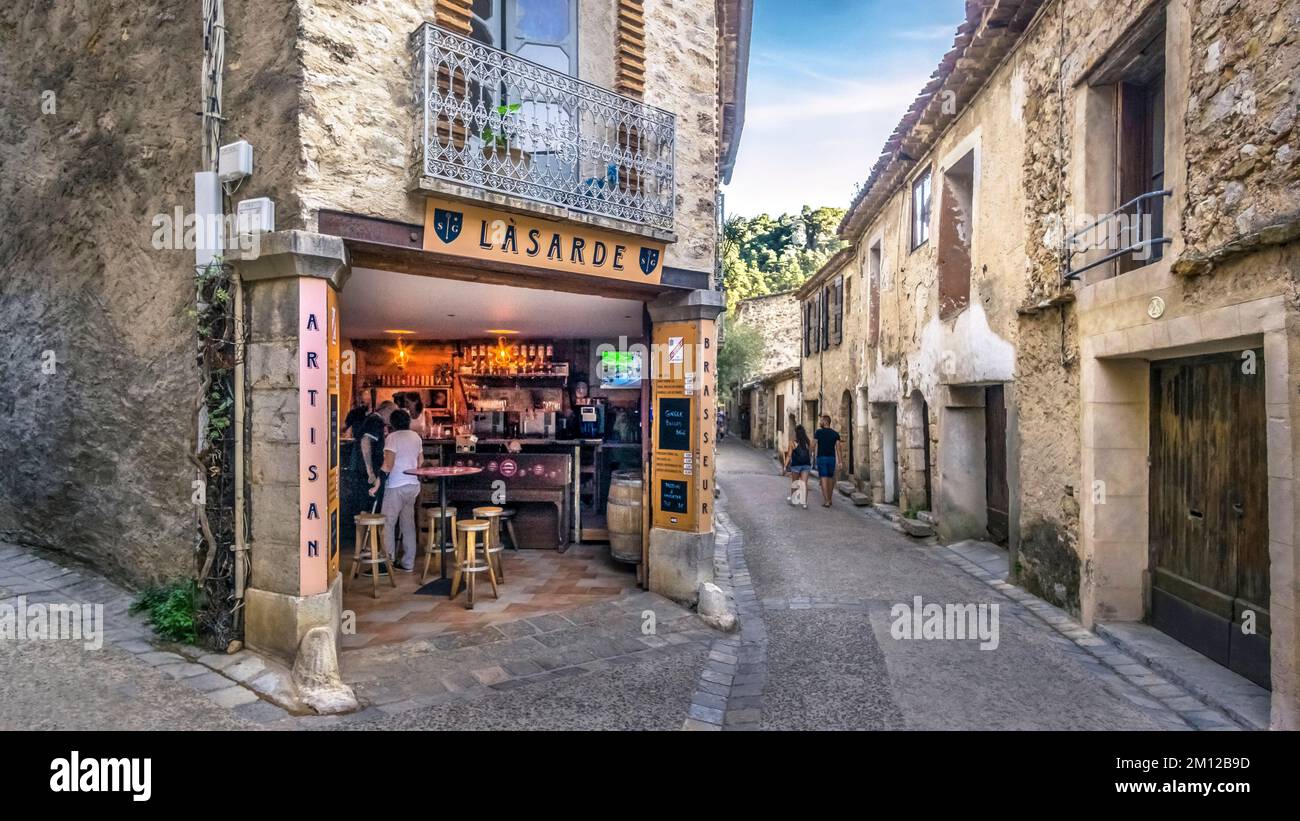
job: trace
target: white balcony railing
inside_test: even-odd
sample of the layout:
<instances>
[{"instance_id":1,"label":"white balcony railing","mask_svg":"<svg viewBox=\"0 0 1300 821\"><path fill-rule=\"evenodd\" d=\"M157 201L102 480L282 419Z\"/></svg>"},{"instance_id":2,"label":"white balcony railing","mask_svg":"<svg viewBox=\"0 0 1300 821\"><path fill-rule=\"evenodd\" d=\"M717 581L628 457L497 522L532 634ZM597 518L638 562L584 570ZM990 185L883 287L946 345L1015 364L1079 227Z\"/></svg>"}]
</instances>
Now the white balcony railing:
<instances>
[{"instance_id":1,"label":"white balcony railing","mask_svg":"<svg viewBox=\"0 0 1300 821\"><path fill-rule=\"evenodd\" d=\"M421 120L417 149L420 175L669 231L673 228L675 123L673 114L426 23L411 36Z\"/></svg>"}]
</instances>

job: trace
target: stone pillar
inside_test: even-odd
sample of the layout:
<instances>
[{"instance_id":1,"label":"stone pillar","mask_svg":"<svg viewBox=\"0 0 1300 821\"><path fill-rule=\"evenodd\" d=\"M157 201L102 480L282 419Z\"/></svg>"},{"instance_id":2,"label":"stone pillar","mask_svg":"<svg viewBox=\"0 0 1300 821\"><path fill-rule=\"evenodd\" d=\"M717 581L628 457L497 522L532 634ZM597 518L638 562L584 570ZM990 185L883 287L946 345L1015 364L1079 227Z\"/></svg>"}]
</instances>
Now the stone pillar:
<instances>
[{"instance_id":1,"label":"stone pillar","mask_svg":"<svg viewBox=\"0 0 1300 821\"><path fill-rule=\"evenodd\" d=\"M249 647L292 662L303 636L314 627L329 626L337 639L342 604L341 583L337 568L337 405L331 405L330 384L337 390L338 293L350 272L342 239L293 230L261 236L256 251L242 253L236 263L245 290L248 337L246 360L246 418L251 577L245 603L245 639Z\"/></svg>"},{"instance_id":2,"label":"stone pillar","mask_svg":"<svg viewBox=\"0 0 1300 821\"><path fill-rule=\"evenodd\" d=\"M650 422L653 448L649 498L652 508L648 550L648 585L652 591L681 602L695 602L700 584L713 579L714 531L713 526L716 418L716 382L717 318L726 306L720 291L698 290L683 294L664 294L648 306L652 322L652 386Z\"/></svg>"}]
</instances>

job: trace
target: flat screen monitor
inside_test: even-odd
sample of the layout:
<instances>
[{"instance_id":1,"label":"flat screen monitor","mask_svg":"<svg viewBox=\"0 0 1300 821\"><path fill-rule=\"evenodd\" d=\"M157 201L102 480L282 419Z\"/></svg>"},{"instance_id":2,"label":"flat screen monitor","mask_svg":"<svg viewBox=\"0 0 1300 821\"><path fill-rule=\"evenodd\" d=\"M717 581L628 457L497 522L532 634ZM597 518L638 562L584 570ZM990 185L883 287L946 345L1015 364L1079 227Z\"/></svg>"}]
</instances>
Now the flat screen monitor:
<instances>
[{"instance_id":1,"label":"flat screen monitor","mask_svg":"<svg viewBox=\"0 0 1300 821\"><path fill-rule=\"evenodd\" d=\"M605 390L614 389L637 389L641 387L642 379L643 357L639 351L601 351L600 356L600 388Z\"/></svg>"}]
</instances>

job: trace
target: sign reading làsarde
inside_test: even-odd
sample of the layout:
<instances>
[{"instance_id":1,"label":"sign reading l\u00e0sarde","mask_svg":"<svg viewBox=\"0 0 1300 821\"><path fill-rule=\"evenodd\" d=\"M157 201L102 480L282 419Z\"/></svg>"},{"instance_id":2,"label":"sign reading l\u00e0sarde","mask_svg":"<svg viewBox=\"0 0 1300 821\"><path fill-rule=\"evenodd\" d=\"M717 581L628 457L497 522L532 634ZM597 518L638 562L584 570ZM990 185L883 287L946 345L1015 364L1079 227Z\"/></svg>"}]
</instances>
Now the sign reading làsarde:
<instances>
[{"instance_id":1,"label":"sign reading l\u00e0sarde","mask_svg":"<svg viewBox=\"0 0 1300 821\"><path fill-rule=\"evenodd\" d=\"M660 284L664 260L665 244L563 222L545 220L456 202L431 199L427 200L423 248L427 251L444 253L481 260L528 266L557 272L572 273L650 284Z\"/></svg>"}]
</instances>

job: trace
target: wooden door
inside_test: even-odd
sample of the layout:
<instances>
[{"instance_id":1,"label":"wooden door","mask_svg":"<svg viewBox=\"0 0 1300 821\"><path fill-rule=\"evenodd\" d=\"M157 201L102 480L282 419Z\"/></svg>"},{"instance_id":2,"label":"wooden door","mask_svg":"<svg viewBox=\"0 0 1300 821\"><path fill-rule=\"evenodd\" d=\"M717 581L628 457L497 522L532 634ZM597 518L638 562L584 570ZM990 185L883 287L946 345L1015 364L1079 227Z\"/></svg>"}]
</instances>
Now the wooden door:
<instances>
[{"instance_id":1,"label":"wooden door","mask_svg":"<svg viewBox=\"0 0 1300 821\"><path fill-rule=\"evenodd\" d=\"M999 544L1006 544L1009 533L1009 492L1007 476L1007 455L1006 450L1007 420L1004 389L1001 384L985 388L985 406L986 422L985 429L987 529L991 540Z\"/></svg>"},{"instance_id":2,"label":"wooden door","mask_svg":"<svg viewBox=\"0 0 1300 821\"><path fill-rule=\"evenodd\" d=\"M1261 350L1152 363L1149 534L1151 581L1150 621L1157 628L1262 686L1269 687L1269 584L1266 416L1264 397L1265 365Z\"/></svg>"}]
</instances>

